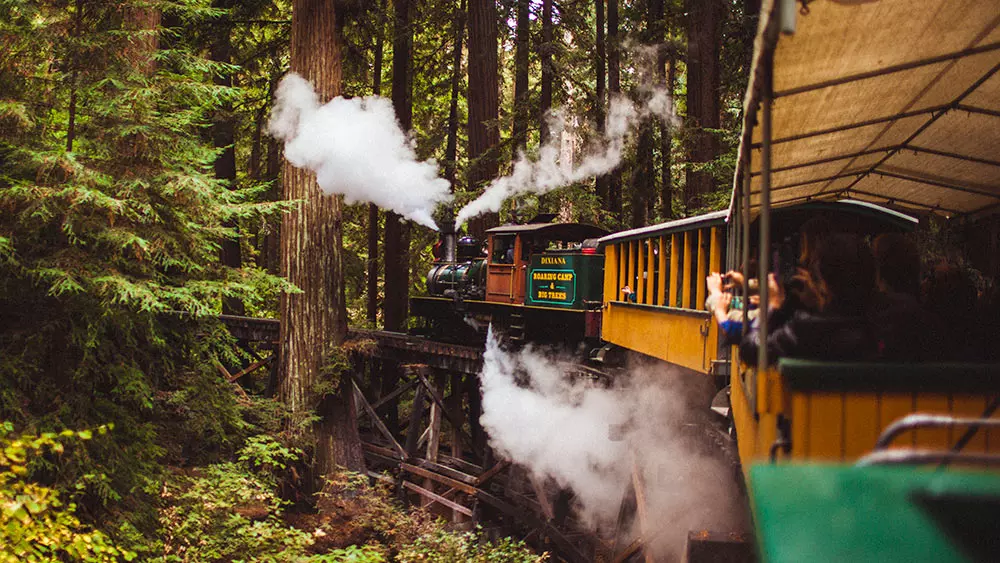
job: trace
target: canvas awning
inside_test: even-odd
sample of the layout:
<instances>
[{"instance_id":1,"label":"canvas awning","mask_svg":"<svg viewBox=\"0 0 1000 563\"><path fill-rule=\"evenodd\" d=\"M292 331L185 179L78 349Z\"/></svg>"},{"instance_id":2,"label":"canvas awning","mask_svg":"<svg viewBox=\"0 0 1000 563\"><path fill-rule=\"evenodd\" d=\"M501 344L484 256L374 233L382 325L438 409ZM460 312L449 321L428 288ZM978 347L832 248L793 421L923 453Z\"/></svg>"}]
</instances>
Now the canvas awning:
<instances>
[{"instance_id":1,"label":"canvas awning","mask_svg":"<svg viewBox=\"0 0 1000 563\"><path fill-rule=\"evenodd\" d=\"M814 0L794 3L795 33L779 33L781 0L764 0L756 42L749 88L744 102L745 118L735 187L740 191L749 159L751 211L759 210L761 186L763 101L766 97L768 62L773 53L773 89L770 187L772 207L813 200L854 199L878 203L915 212L933 212L948 216L975 216L1000 211L1000 0Z\"/></svg>"}]
</instances>

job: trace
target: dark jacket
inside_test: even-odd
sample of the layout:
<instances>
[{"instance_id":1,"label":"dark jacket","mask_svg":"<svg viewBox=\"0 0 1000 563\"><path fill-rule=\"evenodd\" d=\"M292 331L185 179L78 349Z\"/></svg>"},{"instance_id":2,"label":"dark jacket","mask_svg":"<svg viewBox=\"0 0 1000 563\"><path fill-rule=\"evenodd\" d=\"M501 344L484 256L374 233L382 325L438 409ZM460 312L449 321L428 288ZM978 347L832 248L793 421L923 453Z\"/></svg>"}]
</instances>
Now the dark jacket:
<instances>
[{"instance_id":1,"label":"dark jacket","mask_svg":"<svg viewBox=\"0 0 1000 563\"><path fill-rule=\"evenodd\" d=\"M788 321L770 330L767 339L769 362L774 363L781 357L792 357L834 361L867 361L876 359L878 351L875 337L868 321L864 317L813 313L797 310ZM758 330L751 330L740 346L741 359L751 364L756 362L761 344Z\"/></svg>"},{"instance_id":2,"label":"dark jacket","mask_svg":"<svg viewBox=\"0 0 1000 563\"><path fill-rule=\"evenodd\" d=\"M870 318L878 344L879 358L896 362L911 362L944 360L946 347L943 341L942 328L923 308L915 296L906 293L889 292L876 295L872 302Z\"/></svg>"}]
</instances>

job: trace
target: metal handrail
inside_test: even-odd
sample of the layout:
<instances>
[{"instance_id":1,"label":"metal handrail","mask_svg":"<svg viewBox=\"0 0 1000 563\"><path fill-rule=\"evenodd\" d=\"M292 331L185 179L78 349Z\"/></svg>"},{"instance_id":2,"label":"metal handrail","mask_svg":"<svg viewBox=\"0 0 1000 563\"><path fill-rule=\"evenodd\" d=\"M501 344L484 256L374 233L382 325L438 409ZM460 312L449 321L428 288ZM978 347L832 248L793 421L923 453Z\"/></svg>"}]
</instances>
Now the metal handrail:
<instances>
[{"instance_id":1,"label":"metal handrail","mask_svg":"<svg viewBox=\"0 0 1000 563\"><path fill-rule=\"evenodd\" d=\"M867 467L881 465L889 465L912 464L918 465L956 462L960 464L995 465L1000 465L1000 455L975 453L957 453L948 451L934 450L893 449L895 450L877 450L859 459L856 463L856 467Z\"/></svg>"},{"instance_id":2,"label":"metal handrail","mask_svg":"<svg viewBox=\"0 0 1000 563\"><path fill-rule=\"evenodd\" d=\"M971 427L1000 428L1000 419L984 418L959 418L946 415L910 414L894 422L884 430L876 442L875 451L883 450L887 448L895 438L907 431L923 428L951 428L967 426Z\"/></svg>"}]
</instances>

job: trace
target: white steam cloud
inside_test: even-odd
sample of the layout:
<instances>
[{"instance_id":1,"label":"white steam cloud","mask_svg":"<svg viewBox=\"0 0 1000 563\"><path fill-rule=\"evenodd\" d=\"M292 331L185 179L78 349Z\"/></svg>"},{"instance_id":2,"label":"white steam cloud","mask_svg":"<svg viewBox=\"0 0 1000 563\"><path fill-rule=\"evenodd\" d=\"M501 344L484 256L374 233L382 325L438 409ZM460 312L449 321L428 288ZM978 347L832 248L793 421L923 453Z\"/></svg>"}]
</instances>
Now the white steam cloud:
<instances>
[{"instance_id":1,"label":"white steam cloud","mask_svg":"<svg viewBox=\"0 0 1000 563\"><path fill-rule=\"evenodd\" d=\"M437 205L452 200L448 181L438 177L437 163L433 160L419 161L406 136L397 123L391 102L377 96L348 99L338 97L324 105L320 105L318 96L308 81L291 72L282 81L277 90L275 106L269 124L271 134L285 142L285 156L293 165L315 171L320 188L329 193L343 194L348 204L360 201L370 202L420 224L437 230L432 214Z\"/></svg>"},{"instance_id":2,"label":"white steam cloud","mask_svg":"<svg viewBox=\"0 0 1000 563\"><path fill-rule=\"evenodd\" d=\"M649 549L667 560L678 560L689 530L736 531L746 529L745 517L731 468L717 449L706 446L707 424L693 424L699 412L690 403L691 384L679 374L647 367L631 371L630 381L607 388L599 384L567 376L569 366L528 348L514 355L501 349L490 330L482 373L483 411L481 421L496 452L522 466L537 478L552 480L575 494L574 509L580 521L599 531L613 530L622 500L633 478L633 467L644 477L650 528ZM635 527L631 537L641 532Z\"/></svg>"},{"instance_id":3,"label":"white steam cloud","mask_svg":"<svg viewBox=\"0 0 1000 563\"><path fill-rule=\"evenodd\" d=\"M672 101L665 87L644 88L645 103L638 107L626 97L620 95L612 99L606 121L605 136L591 148L582 161L570 167L562 167L558 161L560 153L561 133L566 128L560 112L552 112L548 119L552 134L544 145L540 147L538 160L530 160L524 153L520 153L511 174L494 180L479 197L462 208L456 218L456 226L461 226L469 219L483 213L497 211L508 198L521 193L548 193L558 188L613 171L621 162L629 132L633 130L639 121L655 116L669 123L675 119Z\"/></svg>"}]
</instances>

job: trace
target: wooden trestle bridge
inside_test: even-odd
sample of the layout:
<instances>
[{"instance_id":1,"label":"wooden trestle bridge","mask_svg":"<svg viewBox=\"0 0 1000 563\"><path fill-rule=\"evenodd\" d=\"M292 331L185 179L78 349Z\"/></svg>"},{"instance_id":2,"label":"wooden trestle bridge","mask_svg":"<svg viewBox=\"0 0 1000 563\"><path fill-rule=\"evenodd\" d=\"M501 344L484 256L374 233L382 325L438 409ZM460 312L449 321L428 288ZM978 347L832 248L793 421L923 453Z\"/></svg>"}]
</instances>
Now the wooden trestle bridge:
<instances>
[{"instance_id":1,"label":"wooden trestle bridge","mask_svg":"<svg viewBox=\"0 0 1000 563\"><path fill-rule=\"evenodd\" d=\"M483 352L481 348L438 342L405 334L385 331L349 330L348 342L370 341L371 345L353 347L351 374L360 433L370 478L390 482L402 501L417 503L460 527L482 526L488 533L515 536L570 563L655 561L650 553L643 553L643 538L655 536L655 525L646 521L645 488L641 472L633 471L633 483L622 502L617 529L594 533L575 520L570 510L571 494L508 461L495 458L479 420L482 411L478 380ZM224 316L220 318L254 361L234 374L221 365L217 366L231 383L269 366L269 390L276 388L279 320ZM689 546L688 561L699 560L698 552L746 551L741 539L700 533ZM590 367L580 366L581 373L589 378L605 376ZM629 537L631 527L640 531ZM629 525L637 517L639 526Z\"/></svg>"}]
</instances>

